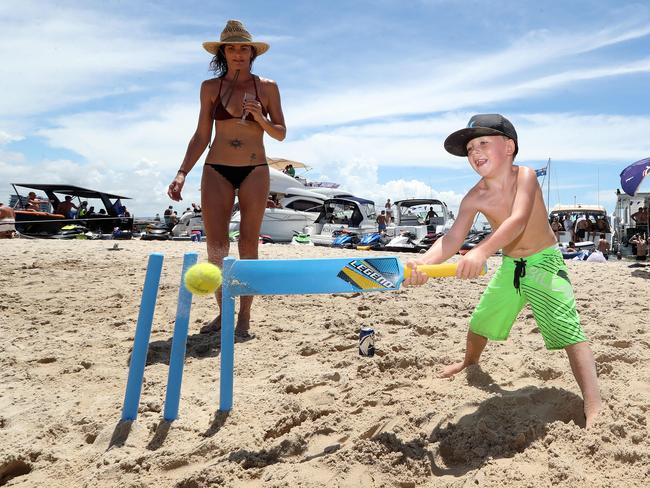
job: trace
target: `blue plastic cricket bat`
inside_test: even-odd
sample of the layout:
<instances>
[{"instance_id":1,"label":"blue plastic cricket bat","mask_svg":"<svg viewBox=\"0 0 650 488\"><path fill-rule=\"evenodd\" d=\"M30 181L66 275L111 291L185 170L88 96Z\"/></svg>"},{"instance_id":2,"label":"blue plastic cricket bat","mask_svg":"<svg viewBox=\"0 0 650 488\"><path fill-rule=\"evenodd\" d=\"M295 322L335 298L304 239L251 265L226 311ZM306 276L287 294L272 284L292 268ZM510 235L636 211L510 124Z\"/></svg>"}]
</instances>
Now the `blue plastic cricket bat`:
<instances>
[{"instance_id":1,"label":"blue plastic cricket bat","mask_svg":"<svg viewBox=\"0 0 650 488\"><path fill-rule=\"evenodd\" d=\"M366 257L358 258L310 259L288 260L236 260L231 271L224 276L224 285L228 286L233 296L254 295L341 293L398 290L404 279L410 275L410 268L405 268L399 259L394 257ZM457 264L445 263L438 265L427 265L417 267L431 277L455 277Z\"/></svg>"}]
</instances>

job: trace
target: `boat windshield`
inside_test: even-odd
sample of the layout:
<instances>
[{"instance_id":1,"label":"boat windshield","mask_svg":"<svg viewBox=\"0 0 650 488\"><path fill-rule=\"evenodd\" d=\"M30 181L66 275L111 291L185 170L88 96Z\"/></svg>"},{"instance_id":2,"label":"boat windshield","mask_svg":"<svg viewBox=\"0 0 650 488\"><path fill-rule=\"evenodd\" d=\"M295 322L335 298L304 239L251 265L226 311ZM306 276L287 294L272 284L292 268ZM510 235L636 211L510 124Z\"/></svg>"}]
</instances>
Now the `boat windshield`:
<instances>
[{"instance_id":1,"label":"boat windshield","mask_svg":"<svg viewBox=\"0 0 650 488\"><path fill-rule=\"evenodd\" d=\"M361 205L362 211L365 215L368 218L373 220L376 219L376 212L374 204L368 203Z\"/></svg>"},{"instance_id":2,"label":"boat windshield","mask_svg":"<svg viewBox=\"0 0 650 488\"><path fill-rule=\"evenodd\" d=\"M325 223L344 225L358 226L364 218L364 214L368 209L363 209L354 202L331 201L326 204L319 220L323 217ZM365 205L361 205L361 207L365 207Z\"/></svg>"},{"instance_id":3,"label":"boat windshield","mask_svg":"<svg viewBox=\"0 0 650 488\"><path fill-rule=\"evenodd\" d=\"M431 217L429 213L432 209L434 213L432 217L434 219L440 219L442 225L445 215L445 207L440 203L427 204L409 206L399 205L399 214L400 224L405 225L425 225L430 221Z\"/></svg>"},{"instance_id":4,"label":"boat windshield","mask_svg":"<svg viewBox=\"0 0 650 488\"><path fill-rule=\"evenodd\" d=\"M296 199L284 205L284 208L290 209L298 211L309 212L314 212L319 213L322 209L322 203L317 203L311 200Z\"/></svg>"}]
</instances>

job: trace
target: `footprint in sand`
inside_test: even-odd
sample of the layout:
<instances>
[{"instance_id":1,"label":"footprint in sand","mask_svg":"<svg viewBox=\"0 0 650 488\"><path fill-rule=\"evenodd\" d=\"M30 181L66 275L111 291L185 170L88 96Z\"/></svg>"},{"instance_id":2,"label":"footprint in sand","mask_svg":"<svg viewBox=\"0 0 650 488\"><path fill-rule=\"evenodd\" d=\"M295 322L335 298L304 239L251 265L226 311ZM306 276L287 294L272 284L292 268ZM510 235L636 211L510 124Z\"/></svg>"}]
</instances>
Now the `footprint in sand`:
<instances>
[{"instance_id":1,"label":"footprint in sand","mask_svg":"<svg viewBox=\"0 0 650 488\"><path fill-rule=\"evenodd\" d=\"M306 357L311 356L318 353L320 351L315 346L311 345L307 345L299 350L299 354L302 356Z\"/></svg>"},{"instance_id":2,"label":"footprint in sand","mask_svg":"<svg viewBox=\"0 0 650 488\"><path fill-rule=\"evenodd\" d=\"M285 415L276 422L274 426L267 430L264 436L264 440L275 439L286 435L307 422L313 422L322 417L327 416L335 412L334 410L311 408L305 408L305 409Z\"/></svg>"},{"instance_id":3,"label":"footprint in sand","mask_svg":"<svg viewBox=\"0 0 650 488\"><path fill-rule=\"evenodd\" d=\"M27 475L31 472L32 468L30 464L19 458L10 457L10 458L1 464L0 465L0 486L4 485L11 480L21 476Z\"/></svg>"},{"instance_id":4,"label":"footprint in sand","mask_svg":"<svg viewBox=\"0 0 650 488\"><path fill-rule=\"evenodd\" d=\"M345 444L349 437L345 435L342 436L336 433L316 433L307 439L308 444L304 456L303 462L319 457L333 453L345 447Z\"/></svg>"},{"instance_id":5,"label":"footprint in sand","mask_svg":"<svg viewBox=\"0 0 650 488\"><path fill-rule=\"evenodd\" d=\"M625 352L608 352L600 354L596 357L596 363L611 363L617 361L629 364L636 364L639 360L638 356L635 352L631 351L627 351Z\"/></svg>"},{"instance_id":6,"label":"footprint in sand","mask_svg":"<svg viewBox=\"0 0 650 488\"><path fill-rule=\"evenodd\" d=\"M49 364L57 361L57 358L55 357L51 357L47 356L49 357L44 357L36 360L37 363L42 364Z\"/></svg>"},{"instance_id":7,"label":"footprint in sand","mask_svg":"<svg viewBox=\"0 0 650 488\"><path fill-rule=\"evenodd\" d=\"M629 348L633 345L631 341L623 340L614 340L616 341L609 342L609 345L616 348L620 348L622 349Z\"/></svg>"},{"instance_id":8,"label":"footprint in sand","mask_svg":"<svg viewBox=\"0 0 650 488\"><path fill-rule=\"evenodd\" d=\"M438 422L429 438L429 443L438 443L438 451L435 456L437 465L444 469L471 463L479 463L490 458L506 458L523 451L536 440L545 437L548 425L558 420L566 423L571 422L583 426L582 399L576 395L561 389L528 387L513 391L506 391L481 403L477 406L470 404L460 406L455 413Z\"/></svg>"}]
</instances>

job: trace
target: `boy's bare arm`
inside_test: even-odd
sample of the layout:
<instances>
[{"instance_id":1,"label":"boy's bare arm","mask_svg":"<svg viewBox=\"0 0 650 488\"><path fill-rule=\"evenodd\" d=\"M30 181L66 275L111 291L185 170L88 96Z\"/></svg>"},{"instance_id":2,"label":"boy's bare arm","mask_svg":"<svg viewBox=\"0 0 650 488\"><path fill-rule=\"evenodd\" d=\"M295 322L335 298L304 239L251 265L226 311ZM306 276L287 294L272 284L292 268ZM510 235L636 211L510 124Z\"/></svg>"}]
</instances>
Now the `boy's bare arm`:
<instances>
[{"instance_id":1,"label":"boy's bare arm","mask_svg":"<svg viewBox=\"0 0 650 488\"><path fill-rule=\"evenodd\" d=\"M417 264L438 264L444 262L455 254L464 242L471 227L478 211L475 196L476 192L473 188L462 200L457 217L449 232L435 242L433 246L421 257L416 260Z\"/></svg>"},{"instance_id":2,"label":"boy's bare arm","mask_svg":"<svg viewBox=\"0 0 650 488\"><path fill-rule=\"evenodd\" d=\"M485 239L471 251L474 255L479 251L486 259L497 251L510 243L518 237L525 229L532 212L535 196L539 187L536 175L532 169L525 167L519 167L517 186L517 193L513 202L511 215L503 221L501 225Z\"/></svg>"}]
</instances>

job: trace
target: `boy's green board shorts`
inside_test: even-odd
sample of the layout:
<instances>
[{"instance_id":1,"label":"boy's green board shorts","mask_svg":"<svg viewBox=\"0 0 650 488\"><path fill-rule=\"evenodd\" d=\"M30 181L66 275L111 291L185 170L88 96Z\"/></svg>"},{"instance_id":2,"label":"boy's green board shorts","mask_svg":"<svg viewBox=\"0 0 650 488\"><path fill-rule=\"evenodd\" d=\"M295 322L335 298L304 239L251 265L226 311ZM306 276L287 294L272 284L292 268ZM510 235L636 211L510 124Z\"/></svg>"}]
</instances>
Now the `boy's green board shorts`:
<instances>
[{"instance_id":1,"label":"boy's green board shorts","mask_svg":"<svg viewBox=\"0 0 650 488\"><path fill-rule=\"evenodd\" d=\"M506 340L513 324L524 305L529 302L547 349L562 349L569 345L587 340L582 329L576 309L574 295L564 260L557 246L552 246L525 258L514 258L504 255L502 264L496 272L482 296L472 316L470 323L470 331L492 340Z\"/></svg>"}]
</instances>

